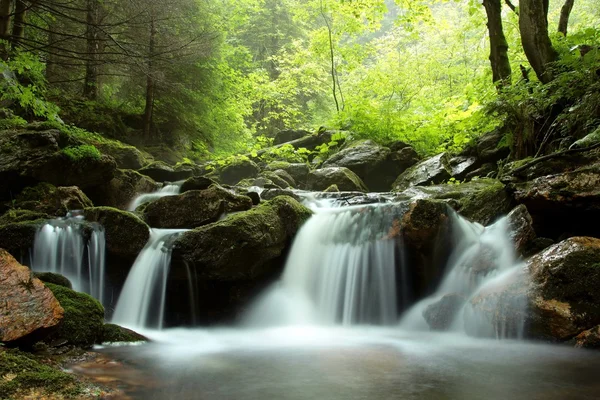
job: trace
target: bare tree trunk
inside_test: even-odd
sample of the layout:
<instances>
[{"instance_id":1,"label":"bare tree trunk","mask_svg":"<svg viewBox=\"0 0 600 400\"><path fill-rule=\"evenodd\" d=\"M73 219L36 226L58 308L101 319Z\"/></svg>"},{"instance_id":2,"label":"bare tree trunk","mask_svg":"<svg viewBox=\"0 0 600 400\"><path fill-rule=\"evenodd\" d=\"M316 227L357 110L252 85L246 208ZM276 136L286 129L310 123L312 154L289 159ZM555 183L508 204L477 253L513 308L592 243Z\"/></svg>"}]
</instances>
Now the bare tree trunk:
<instances>
[{"instance_id":1,"label":"bare tree trunk","mask_svg":"<svg viewBox=\"0 0 600 400\"><path fill-rule=\"evenodd\" d=\"M0 58L5 60L8 56L9 48L8 43L10 39L10 24L11 4L11 0L0 0L0 40L4 41L0 45Z\"/></svg>"},{"instance_id":2,"label":"bare tree trunk","mask_svg":"<svg viewBox=\"0 0 600 400\"><path fill-rule=\"evenodd\" d=\"M573 8L574 4L574 0L566 0L561 10L559 23L558 28L558 32L562 33L565 36L567 36L567 31L570 14Z\"/></svg>"},{"instance_id":3,"label":"bare tree trunk","mask_svg":"<svg viewBox=\"0 0 600 400\"><path fill-rule=\"evenodd\" d=\"M99 33L98 29L99 19L99 10L100 6L98 0L87 0L86 28L87 56L83 95L90 100L96 100L98 96L98 79L99 57Z\"/></svg>"},{"instance_id":4,"label":"bare tree trunk","mask_svg":"<svg viewBox=\"0 0 600 400\"><path fill-rule=\"evenodd\" d=\"M147 71L146 94L146 99L144 117L143 123L144 127L144 135L149 137L151 133L151 128L153 115L153 111L155 92L155 83L153 75L153 58L155 50L155 37L157 32L156 30L154 17L152 17L150 24L150 33L148 51Z\"/></svg>"},{"instance_id":5,"label":"bare tree trunk","mask_svg":"<svg viewBox=\"0 0 600 400\"><path fill-rule=\"evenodd\" d=\"M501 16L502 5L500 0L483 0L483 4L485 8L488 20L487 25L489 33L490 45L490 54L489 58L491 65L493 76L493 82L498 84L499 87L510 85L511 77L512 72L508 55L508 44L503 32L502 15Z\"/></svg>"},{"instance_id":6,"label":"bare tree trunk","mask_svg":"<svg viewBox=\"0 0 600 400\"><path fill-rule=\"evenodd\" d=\"M558 60L558 54L553 47L548 34L548 23L547 19L548 9L548 0L521 0L520 4L519 23L523 47L528 60L540 81L546 84L554 78L548 68L548 64Z\"/></svg>"},{"instance_id":7,"label":"bare tree trunk","mask_svg":"<svg viewBox=\"0 0 600 400\"><path fill-rule=\"evenodd\" d=\"M25 25L25 21L27 6L23 0L16 0L15 7L15 11L13 21L13 27L11 40L13 49L19 46L24 37Z\"/></svg>"},{"instance_id":8,"label":"bare tree trunk","mask_svg":"<svg viewBox=\"0 0 600 400\"><path fill-rule=\"evenodd\" d=\"M328 32L329 45L330 53L330 64L332 84L332 92L334 100L336 106L336 110L339 114L340 109L339 102L337 96L337 84L336 75L334 54L333 37L332 28L330 23L325 13L322 0L321 1L321 14L323 18L327 28Z\"/></svg>"}]
</instances>

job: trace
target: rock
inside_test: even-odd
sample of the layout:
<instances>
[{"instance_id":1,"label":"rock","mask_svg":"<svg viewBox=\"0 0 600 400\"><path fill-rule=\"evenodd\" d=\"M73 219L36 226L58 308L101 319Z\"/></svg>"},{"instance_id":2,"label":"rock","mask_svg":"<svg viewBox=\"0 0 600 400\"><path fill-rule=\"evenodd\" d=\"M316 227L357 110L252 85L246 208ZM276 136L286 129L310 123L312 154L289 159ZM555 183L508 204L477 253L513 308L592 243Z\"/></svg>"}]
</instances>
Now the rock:
<instances>
[{"instance_id":1,"label":"rock","mask_svg":"<svg viewBox=\"0 0 600 400\"><path fill-rule=\"evenodd\" d=\"M388 144L388 148L393 152L397 152L403 149L408 147L412 147L411 145L406 143L407 142L399 141L395 141Z\"/></svg>"},{"instance_id":2,"label":"rock","mask_svg":"<svg viewBox=\"0 0 600 400\"><path fill-rule=\"evenodd\" d=\"M225 213L249 210L252 206L252 200L247 196L238 196L219 186L214 185L204 190L192 190L179 195L163 197L148 204L143 213L145 221L151 226L157 228L183 229L184 228L191 229L217 221Z\"/></svg>"},{"instance_id":3,"label":"rock","mask_svg":"<svg viewBox=\"0 0 600 400\"><path fill-rule=\"evenodd\" d=\"M251 199L252 203L252 205L256 205L260 204L261 198L258 192L250 191L246 193L246 197L247 196Z\"/></svg>"},{"instance_id":4,"label":"rock","mask_svg":"<svg viewBox=\"0 0 600 400\"><path fill-rule=\"evenodd\" d=\"M134 331L114 324L103 324L102 331L99 340L100 343L116 343L131 342L129 343L144 341L148 341L148 339Z\"/></svg>"},{"instance_id":5,"label":"rock","mask_svg":"<svg viewBox=\"0 0 600 400\"><path fill-rule=\"evenodd\" d=\"M278 170L273 171L273 174L284 180L288 185L286 186L291 187L297 187L296 183L294 179L289 173L282 169L278 169Z\"/></svg>"},{"instance_id":6,"label":"rock","mask_svg":"<svg viewBox=\"0 0 600 400\"><path fill-rule=\"evenodd\" d=\"M32 274L40 280L45 283L51 283L56 285L65 287L72 290L72 284L69 279L60 274L49 272L36 272Z\"/></svg>"},{"instance_id":7,"label":"rock","mask_svg":"<svg viewBox=\"0 0 600 400\"><path fill-rule=\"evenodd\" d=\"M318 169L309 173L307 184L307 188L310 190L321 191L326 189L330 186L334 184L338 186L339 190L344 191L357 191L366 192L369 190L358 176L348 169L344 167L329 167L327 168Z\"/></svg>"},{"instance_id":8,"label":"rock","mask_svg":"<svg viewBox=\"0 0 600 400\"><path fill-rule=\"evenodd\" d=\"M198 278L202 280L227 281L252 280L282 266L280 261L277 266L272 262L282 256L293 237L301 225L312 213L293 199L285 196L280 196L251 210L229 216L221 221L186 232L179 236L174 245L173 260L185 262L194 267Z\"/></svg>"},{"instance_id":9,"label":"rock","mask_svg":"<svg viewBox=\"0 0 600 400\"><path fill-rule=\"evenodd\" d=\"M303 163L291 163L276 161L266 166L266 170L271 171L275 171L282 170L286 172L291 176L295 183L293 187L304 188L309 174L310 170L307 164Z\"/></svg>"},{"instance_id":10,"label":"rock","mask_svg":"<svg viewBox=\"0 0 600 400\"><path fill-rule=\"evenodd\" d=\"M261 173L261 177L265 178L270 181L275 185L282 189L289 188L291 186L289 182L278 175L274 172L269 171L265 171ZM264 186L264 182L263 185L258 185L260 186Z\"/></svg>"},{"instance_id":11,"label":"rock","mask_svg":"<svg viewBox=\"0 0 600 400\"><path fill-rule=\"evenodd\" d=\"M466 299L463 295L456 293L451 294L447 294L435 303L431 304L424 310L423 315L431 330L436 330L441 331L450 329L452 323L466 301Z\"/></svg>"},{"instance_id":12,"label":"rock","mask_svg":"<svg viewBox=\"0 0 600 400\"><path fill-rule=\"evenodd\" d=\"M0 249L0 292L2 296L0 303L0 342L7 342L23 341L31 343L44 337L50 329L56 327L62 320L65 312L51 291L47 289L41 281L33 276L28 268L19 264L7 251Z\"/></svg>"},{"instance_id":13,"label":"rock","mask_svg":"<svg viewBox=\"0 0 600 400\"><path fill-rule=\"evenodd\" d=\"M300 202L300 198L291 190L285 189L266 189L262 191L260 195L263 200L271 200L278 196L288 196L299 202Z\"/></svg>"},{"instance_id":14,"label":"rock","mask_svg":"<svg viewBox=\"0 0 600 400\"><path fill-rule=\"evenodd\" d=\"M126 169L116 171L113 179L106 183L93 188L85 190L96 206L105 206L123 209L127 209L134 199L139 195L145 193L152 193L159 189L159 185L149 177L132 170Z\"/></svg>"},{"instance_id":15,"label":"rock","mask_svg":"<svg viewBox=\"0 0 600 400\"><path fill-rule=\"evenodd\" d=\"M491 163L486 163L471 172L467 173L464 179L468 181L472 180L476 178L486 178L484 177L492 178L497 177L498 168L497 164Z\"/></svg>"},{"instance_id":16,"label":"rock","mask_svg":"<svg viewBox=\"0 0 600 400\"><path fill-rule=\"evenodd\" d=\"M52 129L43 131L4 131L0 137L0 199L12 199L23 188L41 182L47 182L57 186L77 186L83 189L99 185L112 179L117 163L110 157L102 154L91 145L83 145L67 147L70 141L58 130Z\"/></svg>"},{"instance_id":17,"label":"rock","mask_svg":"<svg viewBox=\"0 0 600 400\"><path fill-rule=\"evenodd\" d=\"M393 184L393 189L398 191L406 189L413 186L421 186L433 184L438 184L448 180L451 176L447 166L448 158L447 153L442 153L438 155L420 162L406 170L406 171L399 176Z\"/></svg>"},{"instance_id":18,"label":"rock","mask_svg":"<svg viewBox=\"0 0 600 400\"><path fill-rule=\"evenodd\" d=\"M481 163L496 162L505 158L510 154L510 148L508 144L504 139L504 133L499 129L498 129L481 136L477 141L476 147L477 151L478 159Z\"/></svg>"},{"instance_id":19,"label":"rock","mask_svg":"<svg viewBox=\"0 0 600 400\"><path fill-rule=\"evenodd\" d=\"M11 209L1 216L0 217L0 226L14 223L35 221L51 219L51 215L41 212L18 209Z\"/></svg>"},{"instance_id":20,"label":"rock","mask_svg":"<svg viewBox=\"0 0 600 400\"><path fill-rule=\"evenodd\" d=\"M173 182L183 180L191 177L194 173L192 169L176 169L169 165L160 161L156 161L138 170L138 172L149 177L158 182Z\"/></svg>"},{"instance_id":21,"label":"rock","mask_svg":"<svg viewBox=\"0 0 600 400\"><path fill-rule=\"evenodd\" d=\"M591 329L585 331L581 333L574 338L572 342L573 342L574 347L579 348L596 349L600 349L600 325L599 325Z\"/></svg>"},{"instance_id":22,"label":"rock","mask_svg":"<svg viewBox=\"0 0 600 400\"><path fill-rule=\"evenodd\" d=\"M212 185L216 183L215 181L207 177L203 176L195 176L187 179L182 185L180 191L181 194L191 190L203 190L207 189Z\"/></svg>"},{"instance_id":23,"label":"rock","mask_svg":"<svg viewBox=\"0 0 600 400\"><path fill-rule=\"evenodd\" d=\"M34 243L36 232L46 221L45 219L41 220L25 221L3 225L0 225L0 248L3 248L9 252L15 257L20 259L25 256L27 256Z\"/></svg>"},{"instance_id":24,"label":"rock","mask_svg":"<svg viewBox=\"0 0 600 400\"><path fill-rule=\"evenodd\" d=\"M117 162L117 168L124 169L138 170L138 169L142 168L150 163L148 157L135 147L116 141L108 141L95 144L99 151L112 157Z\"/></svg>"},{"instance_id":25,"label":"rock","mask_svg":"<svg viewBox=\"0 0 600 400\"><path fill-rule=\"evenodd\" d=\"M334 192L341 192L336 184L332 184L334 185L331 185L326 189L323 191L327 193Z\"/></svg>"},{"instance_id":26,"label":"rock","mask_svg":"<svg viewBox=\"0 0 600 400\"><path fill-rule=\"evenodd\" d=\"M87 221L100 223L105 228L106 246L107 252L116 256L132 260L136 258L145 245L149 238L150 230L147 224L135 214L109 207L93 207L84 210L84 216Z\"/></svg>"},{"instance_id":27,"label":"rock","mask_svg":"<svg viewBox=\"0 0 600 400\"><path fill-rule=\"evenodd\" d=\"M260 171L259 167L253 161L245 159L247 160L237 160L226 166L221 170L220 175L221 182L225 184L234 185L240 181L247 178L255 178Z\"/></svg>"},{"instance_id":28,"label":"rock","mask_svg":"<svg viewBox=\"0 0 600 400\"><path fill-rule=\"evenodd\" d=\"M507 219L509 228L509 232L511 239L515 245L515 251L519 254L527 254L527 250L536 245L533 242L536 236L533 226L533 221L527 209L524 205L519 205L508 214Z\"/></svg>"},{"instance_id":29,"label":"rock","mask_svg":"<svg viewBox=\"0 0 600 400\"><path fill-rule=\"evenodd\" d=\"M448 163L451 172L451 176L456 179L461 181L465 179L467 175L473 172L479 168L479 161L476 157L470 156L458 156L450 159Z\"/></svg>"},{"instance_id":30,"label":"rock","mask_svg":"<svg viewBox=\"0 0 600 400\"><path fill-rule=\"evenodd\" d=\"M569 146L569 149L579 149L588 147L600 143L600 126L593 131L593 132L578 140Z\"/></svg>"},{"instance_id":31,"label":"rock","mask_svg":"<svg viewBox=\"0 0 600 400\"><path fill-rule=\"evenodd\" d=\"M57 187L48 183L41 183L33 187L25 188L16 198L15 207L61 217L66 215L69 211L82 209L93 206L92 201L78 188L74 186L68 187Z\"/></svg>"},{"instance_id":32,"label":"rock","mask_svg":"<svg viewBox=\"0 0 600 400\"><path fill-rule=\"evenodd\" d=\"M387 148L376 144L370 141L364 141L346 148L333 155L323 163L323 167L345 167L349 169L362 179L369 188L374 191L389 191L394 180L409 167L415 164L420 159L412 147L406 147L397 152L392 152Z\"/></svg>"},{"instance_id":33,"label":"rock","mask_svg":"<svg viewBox=\"0 0 600 400\"><path fill-rule=\"evenodd\" d=\"M47 288L50 289L64 310L64 317L56 331L49 335L45 340L50 346L68 344L85 348L89 348L95 344L99 344L102 336L102 330L104 323L104 309L99 302L87 294L77 292L62 286L46 283Z\"/></svg>"},{"instance_id":34,"label":"rock","mask_svg":"<svg viewBox=\"0 0 600 400\"><path fill-rule=\"evenodd\" d=\"M311 132L304 130L285 130L278 132L275 136L273 143L274 145L278 145L302 138L306 136L311 135Z\"/></svg>"}]
</instances>

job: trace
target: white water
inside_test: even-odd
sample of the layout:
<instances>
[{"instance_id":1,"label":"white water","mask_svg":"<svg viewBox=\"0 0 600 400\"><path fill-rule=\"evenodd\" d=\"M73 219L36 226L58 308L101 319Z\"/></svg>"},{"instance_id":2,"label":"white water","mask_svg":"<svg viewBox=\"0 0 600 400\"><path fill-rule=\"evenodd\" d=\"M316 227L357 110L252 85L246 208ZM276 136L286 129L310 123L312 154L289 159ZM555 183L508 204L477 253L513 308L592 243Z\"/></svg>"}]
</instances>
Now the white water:
<instances>
[{"instance_id":1,"label":"white water","mask_svg":"<svg viewBox=\"0 0 600 400\"><path fill-rule=\"evenodd\" d=\"M103 227L96 223L91 224L92 230L90 239L86 242L84 228L84 220L82 216L74 216L70 214L65 218L51 220L39 229L35 237L32 259L32 270L39 272L50 272L62 274L70 280L75 290L90 294L104 304L105 278L105 236Z\"/></svg>"},{"instance_id":2,"label":"white water","mask_svg":"<svg viewBox=\"0 0 600 400\"><path fill-rule=\"evenodd\" d=\"M348 325L370 323L382 325L395 323L398 314L396 281L400 277L401 285L407 285L404 274L396 276L397 259L396 252L398 238L394 235L394 220L402 216L403 207L399 205L376 205L334 208L319 208L324 202L314 203L316 199L310 199L316 212L302 227L295 238L281 281L272 286L255 304L246 319L246 323L253 326L300 324L339 324Z\"/></svg>"},{"instance_id":3,"label":"white water","mask_svg":"<svg viewBox=\"0 0 600 400\"><path fill-rule=\"evenodd\" d=\"M152 201L156 200L163 197L176 195L179 194L184 181L177 181L179 182L169 183L165 184L162 188L155 192L142 194L136 197L131 203L128 208L129 211L135 211L141 204Z\"/></svg>"},{"instance_id":4,"label":"white water","mask_svg":"<svg viewBox=\"0 0 600 400\"><path fill-rule=\"evenodd\" d=\"M164 318L166 288L172 249L170 244L173 237L186 230L166 229L151 229L150 239L136 259L129 273L122 290L112 319L114 323L133 328L153 328L162 329Z\"/></svg>"},{"instance_id":5,"label":"white water","mask_svg":"<svg viewBox=\"0 0 600 400\"><path fill-rule=\"evenodd\" d=\"M470 222L456 214L453 214L454 230L459 239L447 264L447 273L439 287L434 294L418 302L401 318L400 327L410 330L428 330L429 328L423 314L427 308L447 295L458 295L467 300L457 313L451 326L453 331L470 333L471 335L502 338L523 336L523 320L515 321L518 327L508 326L498 321L490 320L488 316L496 313L490 312L484 314L480 313L472 305L472 300L483 293L491 293L504 287L506 283L519 277L524 280L522 265L517 262L512 241L509 236L507 219L503 218L492 225L486 227ZM494 304L487 304L488 308L497 309L504 306L496 296ZM512 309L521 310L525 304L509 304Z\"/></svg>"}]
</instances>

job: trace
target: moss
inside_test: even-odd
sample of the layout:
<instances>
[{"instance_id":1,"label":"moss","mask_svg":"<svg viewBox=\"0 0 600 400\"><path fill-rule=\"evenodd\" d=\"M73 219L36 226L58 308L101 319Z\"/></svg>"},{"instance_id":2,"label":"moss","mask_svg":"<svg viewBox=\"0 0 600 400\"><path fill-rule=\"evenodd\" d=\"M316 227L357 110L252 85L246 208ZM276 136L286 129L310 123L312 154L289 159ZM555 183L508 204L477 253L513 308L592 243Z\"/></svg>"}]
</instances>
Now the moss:
<instances>
[{"instance_id":1,"label":"moss","mask_svg":"<svg viewBox=\"0 0 600 400\"><path fill-rule=\"evenodd\" d=\"M0 247L5 249L19 259L22 254L26 254L33 245L36 233L39 227L46 223L47 219L38 219L38 220L19 222L0 225Z\"/></svg>"},{"instance_id":2,"label":"moss","mask_svg":"<svg viewBox=\"0 0 600 400\"><path fill-rule=\"evenodd\" d=\"M44 221L51 218L48 214L41 212L34 211L28 210L15 209L11 209L1 216L0 217L0 225L3 225L15 223L37 221Z\"/></svg>"},{"instance_id":3,"label":"moss","mask_svg":"<svg viewBox=\"0 0 600 400\"><path fill-rule=\"evenodd\" d=\"M24 127L27 123L27 121L18 116L13 116L9 118L0 118L0 130L5 130L16 129Z\"/></svg>"},{"instance_id":4,"label":"moss","mask_svg":"<svg viewBox=\"0 0 600 400\"><path fill-rule=\"evenodd\" d=\"M132 342L147 341L147 338L133 331L114 324L105 324L102 328L101 343L112 342Z\"/></svg>"},{"instance_id":5,"label":"moss","mask_svg":"<svg viewBox=\"0 0 600 400\"><path fill-rule=\"evenodd\" d=\"M99 160L103 156L98 149L93 145L81 145L79 146L74 146L68 147L60 151L67 157L72 161L75 162L82 162L88 160Z\"/></svg>"},{"instance_id":6,"label":"moss","mask_svg":"<svg viewBox=\"0 0 600 400\"><path fill-rule=\"evenodd\" d=\"M86 348L100 342L104 320L104 307L96 300L87 294L76 292L68 288L50 283L45 284L50 289L65 311L63 320L60 324L56 332L52 333L47 340L49 343L56 342L61 343L65 341L70 344Z\"/></svg>"},{"instance_id":7,"label":"moss","mask_svg":"<svg viewBox=\"0 0 600 400\"><path fill-rule=\"evenodd\" d=\"M83 391L73 376L69 374L41 363L34 359L31 355L15 350L6 350L0 349L0 399L13 399L21 397L19 394L29 394L32 390L37 393L41 393L51 395L59 395L69 398L73 398Z\"/></svg>"},{"instance_id":8,"label":"moss","mask_svg":"<svg viewBox=\"0 0 600 400\"><path fill-rule=\"evenodd\" d=\"M68 278L64 277L64 276L57 273L47 272L34 272L34 276L39 279L45 283L49 283L65 287L72 290L72 285Z\"/></svg>"},{"instance_id":9,"label":"moss","mask_svg":"<svg viewBox=\"0 0 600 400\"><path fill-rule=\"evenodd\" d=\"M291 165L289 162L281 161L275 161L268 164L267 169L272 171L279 170L277 169L287 170L290 166Z\"/></svg>"}]
</instances>

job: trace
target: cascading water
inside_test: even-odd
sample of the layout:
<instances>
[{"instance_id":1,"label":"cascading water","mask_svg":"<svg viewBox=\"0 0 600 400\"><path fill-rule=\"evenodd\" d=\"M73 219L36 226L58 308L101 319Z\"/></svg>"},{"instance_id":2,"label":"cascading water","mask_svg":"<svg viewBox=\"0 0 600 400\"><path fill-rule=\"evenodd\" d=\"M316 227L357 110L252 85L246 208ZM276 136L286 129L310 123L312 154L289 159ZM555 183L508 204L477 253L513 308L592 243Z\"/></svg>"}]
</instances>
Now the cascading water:
<instances>
[{"instance_id":1,"label":"cascading water","mask_svg":"<svg viewBox=\"0 0 600 400\"><path fill-rule=\"evenodd\" d=\"M70 214L65 218L52 220L42 226L36 233L32 257L32 270L39 272L50 272L62 274L70 280L75 290L87 293L104 303L105 279L105 236L103 227L97 223L85 224L82 216ZM86 231L86 227L91 227L91 233ZM89 235L89 239L85 238Z\"/></svg>"},{"instance_id":2,"label":"cascading water","mask_svg":"<svg viewBox=\"0 0 600 400\"><path fill-rule=\"evenodd\" d=\"M177 181L179 182L169 183L165 184L162 188L155 192L142 194L135 198L131 203L128 208L129 211L135 211L141 204L152 201L156 200L163 197L176 195L179 194L184 181Z\"/></svg>"},{"instance_id":3,"label":"cascading water","mask_svg":"<svg viewBox=\"0 0 600 400\"><path fill-rule=\"evenodd\" d=\"M136 259L129 273L122 290L112 319L113 323L136 328L153 328L162 329L164 317L166 289L171 257L173 238L186 230L164 229L151 229L150 239Z\"/></svg>"},{"instance_id":4,"label":"cascading water","mask_svg":"<svg viewBox=\"0 0 600 400\"><path fill-rule=\"evenodd\" d=\"M334 208L321 208L325 203L311 200L316 212L303 226L295 239L281 281L275 284L255 305L247 317L247 324L254 325L306 324L332 324L339 323L346 325L366 323L391 324L396 321L398 313L397 281L401 282L401 293L408 293L408 284L405 272L401 272L399 277L396 276L396 265L401 264L397 254L399 241L398 220L404 212L404 206L396 204L380 204Z\"/></svg>"},{"instance_id":5,"label":"cascading water","mask_svg":"<svg viewBox=\"0 0 600 400\"><path fill-rule=\"evenodd\" d=\"M451 324L452 330L478 336L513 337L522 337L523 321L513 321L511 327L498 321L490 320L485 314L494 315L494 312L482 314L473 306L472 301L483 294L492 291L501 284L522 275L523 268L517 261L514 252L514 246L509 235L509 229L506 217L487 227L472 223L454 213L453 217L455 232L460 238L450 257L446 275L435 293L413 306L402 318L400 327L411 330L425 330L429 328L424 316L427 309L447 296L452 296L463 304L456 313ZM497 297L491 297L495 299L494 304L486 303L486 308L494 310L503 306ZM523 308L525 304L510 304L513 309ZM502 301L514 301L509 298ZM514 299L515 303L522 299Z\"/></svg>"}]
</instances>

